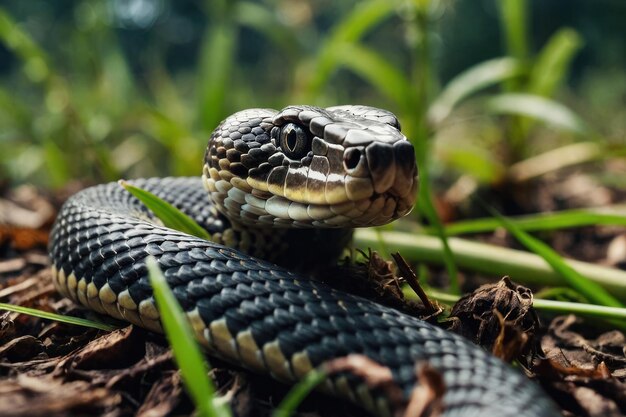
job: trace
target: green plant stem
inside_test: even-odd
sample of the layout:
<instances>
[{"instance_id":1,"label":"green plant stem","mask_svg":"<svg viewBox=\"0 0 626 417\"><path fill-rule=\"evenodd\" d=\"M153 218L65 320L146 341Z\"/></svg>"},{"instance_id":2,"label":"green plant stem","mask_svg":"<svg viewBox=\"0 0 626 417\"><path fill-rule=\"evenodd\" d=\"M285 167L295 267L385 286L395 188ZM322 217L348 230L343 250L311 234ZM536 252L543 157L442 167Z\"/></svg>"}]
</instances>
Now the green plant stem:
<instances>
[{"instance_id":1,"label":"green plant stem","mask_svg":"<svg viewBox=\"0 0 626 417\"><path fill-rule=\"evenodd\" d=\"M548 312L552 312L560 314L578 314L591 317L606 319L615 319L622 320L626 319L626 308L600 306L596 305L554 300L536 299L532 302L536 309Z\"/></svg>"},{"instance_id":2,"label":"green plant stem","mask_svg":"<svg viewBox=\"0 0 626 417\"><path fill-rule=\"evenodd\" d=\"M513 280L528 284L551 286L566 286L565 280L548 265L540 256L530 253L466 240L459 238L448 238L448 242L452 251L456 265L461 268L499 277L509 275ZM408 259L415 261L438 265L443 265L443 248L440 238L430 236L399 232L385 231L377 232L373 230L360 229L355 232L355 246L360 247L370 247L379 251L378 239L383 238L389 250L398 251ZM621 300L626 300L626 272L616 269L573 260L565 260L569 265L589 279L601 285Z\"/></svg>"},{"instance_id":3,"label":"green plant stem","mask_svg":"<svg viewBox=\"0 0 626 417\"><path fill-rule=\"evenodd\" d=\"M504 35L507 53L512 56L523 62L528 59L529 53L527 29L527 8L528 10L527 0L500 0L498 2L500 13L500 18L501 30Z\"/></svg>"},{"instance_id":4,"label":"green plant stem","mask_svg":"<svg viewBox=\"0 0 626 417\"><path fill-rule=\"evenodd\" d=\"M501 32L505 41L505 48L508 56L514 57L520 64L524 66L528 65L529 55L527 28L527 12L528 7L527 0L501 0L497 2L500 14L500 20ZM515 162L522 158L524 153L525 139L521 117L513 116L508 118L507 131L507 135L509 139L508 153L507 158L509 162ZM522 88L523 80L516 78L512 78L503 83L504 90L508 92L513 92L518 91Z\"/></svg>"},{"instance_id":5,"label":"green plant stem","mask_svg":"<svg viewBox=\"0 0 626 417\"><path fill-rule=\"evenodd\" d=\"M535 298L532 305L537 309L545 312L549 312L561 314L577 314L583 316L590 317L613 320L622 320L626 319L626 308L609 307L590 304L571 302L540 299ZM456 295L444 293L434 290L428 290L427 293L429 297L445 304L453 304L457 302L460 297Z\"/></svg>"},{"instance_id":6,"label":"green plant stem","mask_svg":"<svg viewBox=\"0 0 626 417\"><path fill-rule=\"evenodd\" d=\"M422 187L419 194L420 203L419 206L426 216L429 221L433 226L436 235L441 242L442 252L441 256L449 277L451 291L456 294L460 294L460 286L458 280L458 273L453 250L449 243L447 235L434 206L430 189L426 184L428 184L428 176L422 175L421 183Z\"/></svg>"}]
</instances>

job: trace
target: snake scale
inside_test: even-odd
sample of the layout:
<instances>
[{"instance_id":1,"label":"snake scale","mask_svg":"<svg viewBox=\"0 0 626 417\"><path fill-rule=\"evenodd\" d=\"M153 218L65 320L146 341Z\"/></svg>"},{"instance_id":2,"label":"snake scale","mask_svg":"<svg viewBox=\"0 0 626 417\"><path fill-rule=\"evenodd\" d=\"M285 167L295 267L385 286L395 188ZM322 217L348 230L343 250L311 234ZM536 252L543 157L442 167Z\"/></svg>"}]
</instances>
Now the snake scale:
<instances>
[{"instance_id":1,"label":"snake scale","mask_svg":"<svg viewBox=\"0 0 626 417\"><path fill-rule=\"evenodd\" d=\"M388 111L364 106L339 106L335 107L289 106L282 110L252 109L238 112L224 120L211 135L205 156L202 178L156 178L132 182L178 207L210 232L213 240L207 241L162 226L152 213L116 183L95 186L77 193L65 203L52 230L50 248L55 285L62 294L96 311L158 332L162 331L144 263L148 255L155 256L168 282L187 315L198 338L210 354L256 372L267 373L280 381L294 382L322 363L356 352L390 369L395 383L402 389L405 405L418 381L415 364L428 364L441 374L445 385L443 416L559 416L541 389L512 368L461 337L390 308L331 288L304 273L291 272L335 260L350 237L350 228L385 224L411 211L418 182L413 148L402 133L396 117ZM398 414L382 390L369 388L356 373L345 371L329 376L322 389L344 397L381 416Z\"/></svg>"}]
</instances>

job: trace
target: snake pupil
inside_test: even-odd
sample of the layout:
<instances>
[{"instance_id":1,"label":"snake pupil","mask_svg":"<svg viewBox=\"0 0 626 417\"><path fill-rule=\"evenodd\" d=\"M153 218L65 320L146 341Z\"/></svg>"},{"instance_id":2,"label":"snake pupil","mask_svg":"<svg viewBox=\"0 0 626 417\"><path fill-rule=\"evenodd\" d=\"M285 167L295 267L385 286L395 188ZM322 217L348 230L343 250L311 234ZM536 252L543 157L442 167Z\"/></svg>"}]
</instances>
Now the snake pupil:
<instances>
[{"instance_id":1,"label":"snake pupil","mask_svg":"<svg viewBox=\"0 0 626 417\"><path fill-rule=\"evenodd\" d=\"M292 159L301 159L310 149L310 144L306 133L303 128L293 123L289 123L282 128L280 135L280 145L285 155Z\"/></svg>"},{"instance_id":2,"label":"snake pupil","mask_svg":"<svg viewBox=\"0 0 626 417\"><path fill-rule=\"evenodd\" d=\"M289 150L289 151L294 152L297 144L297 134L295 130L291 130L287 135L287 146Z\"/></svg>"}]
</instances>

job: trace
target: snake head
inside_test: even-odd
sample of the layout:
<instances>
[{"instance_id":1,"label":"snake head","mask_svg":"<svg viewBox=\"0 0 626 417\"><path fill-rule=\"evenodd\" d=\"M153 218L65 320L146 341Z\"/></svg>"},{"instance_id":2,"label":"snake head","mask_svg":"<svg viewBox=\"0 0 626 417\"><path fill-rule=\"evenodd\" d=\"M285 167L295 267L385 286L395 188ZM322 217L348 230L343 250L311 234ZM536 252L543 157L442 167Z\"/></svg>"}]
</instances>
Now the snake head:
<instances>
[{"instance_id":1,"label":"snake head","mask_svg":"<svg viewBox=\"0 0 626 417\"><path fill-rule=\"evenodd\" d=\"M407 214L414 205L418 180L413 146L401 132L397 118L389 111L365 106L340 106L325 108L306 106L289 106L280 111L265 109L251 109L236 113L223 121L212 134L205 156L203 180L213 200L221 212L245 225L256 226L260 223L288 227L357 227L383 225Z\"/></svg>"}]
</instances>

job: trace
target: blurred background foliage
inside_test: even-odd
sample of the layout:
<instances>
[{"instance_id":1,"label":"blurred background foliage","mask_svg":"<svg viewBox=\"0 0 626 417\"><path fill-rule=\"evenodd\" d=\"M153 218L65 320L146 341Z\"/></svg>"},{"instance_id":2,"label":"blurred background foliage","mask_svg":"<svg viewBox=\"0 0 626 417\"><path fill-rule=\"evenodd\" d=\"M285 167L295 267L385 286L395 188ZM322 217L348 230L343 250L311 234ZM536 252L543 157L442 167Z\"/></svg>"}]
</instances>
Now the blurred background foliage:
<instances>
[{"instance_id":1,"label":"blurred background foliage","mask_svg":"<svg viewBox=\"0 0 626 417\"><path fill-rule=\"evenodd\" d=\"M326 105L361 103L389 109L399 114L404 130L415 144L426 193L431 175L447 187L462 180L471 184L497 184L510 177L540 175L550 168L541 163L538 172L526 169L528 159L553 149L560 155L575 155L562 164L601 159L626 147L626 40L624 24L626 5L622 0L555 0L547 2L524 0L367 0L334 2L329 0L200 1L138 0L81 1L5 0L0 7L0 178L11 185L26 182L57 188L74 179L89 183L151 175L199 175L202 156L210 132L222 118L240 109L254 107L280 108L291 103Z\"/></svg>"}]
</instances>

